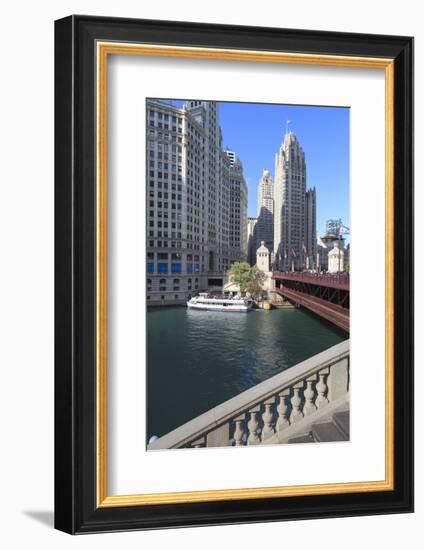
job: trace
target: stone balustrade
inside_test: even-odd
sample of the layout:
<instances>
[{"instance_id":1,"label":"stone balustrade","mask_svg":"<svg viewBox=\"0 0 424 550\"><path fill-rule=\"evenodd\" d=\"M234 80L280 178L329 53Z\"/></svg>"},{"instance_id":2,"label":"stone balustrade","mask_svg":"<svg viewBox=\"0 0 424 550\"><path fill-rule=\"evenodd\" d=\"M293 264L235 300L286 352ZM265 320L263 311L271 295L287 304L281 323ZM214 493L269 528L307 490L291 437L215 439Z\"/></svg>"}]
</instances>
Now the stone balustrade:
<instances>
[{"instance_id":1,"label":"stone balustrade","mask_svg":"<svg viewBox=\"0 0 424 550\"><path fill-rule=\"evenodd\" d=\"M286 440L285 434L293 432L296 426L304 424L307 420L319 415L328 408L348 398L349 388L349 340L346 340L298 364L243 392L154 441L148 445L148 450L187 448L257 445L263 443L277 443Z\"/></svg>"}]
</instances>

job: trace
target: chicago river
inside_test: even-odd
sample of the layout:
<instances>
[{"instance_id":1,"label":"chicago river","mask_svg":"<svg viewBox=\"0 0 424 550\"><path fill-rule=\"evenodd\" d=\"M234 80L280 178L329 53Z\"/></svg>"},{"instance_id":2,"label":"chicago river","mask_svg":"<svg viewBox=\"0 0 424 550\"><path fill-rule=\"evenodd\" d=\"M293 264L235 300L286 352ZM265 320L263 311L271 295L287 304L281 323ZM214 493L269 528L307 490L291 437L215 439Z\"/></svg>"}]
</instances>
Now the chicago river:
<instances>
[{"instance_id":1,"label":"chicago river","mask_svg":"<svg viewBox=\"0 0 424 550\"><path fill-rule=\"evenodd\" d=\"M348 338L348 334L301 309L277 309L270 311L254 310L246 314L222 313L191 311L183 307L149 309L147 313L147 395L148 419L147 434L161 436L228 399L282 371Z\"/></svg>"}]
</instances>

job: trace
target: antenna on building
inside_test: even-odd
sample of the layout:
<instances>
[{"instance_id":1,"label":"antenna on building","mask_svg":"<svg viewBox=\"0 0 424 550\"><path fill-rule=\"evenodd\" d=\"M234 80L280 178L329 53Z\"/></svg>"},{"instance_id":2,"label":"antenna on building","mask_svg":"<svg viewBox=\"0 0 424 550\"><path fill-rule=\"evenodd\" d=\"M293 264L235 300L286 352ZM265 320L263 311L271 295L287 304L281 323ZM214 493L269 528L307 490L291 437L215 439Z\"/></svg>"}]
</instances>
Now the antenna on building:
<instances>
[{"instance_id":1,"label":"antenna on building","mask_svg":"<svg viewBox=\"0 0 424 550\"><path fill-rule=\"evenodd\" d=\"M289 120L286 120L286 135L288 132L289 124L293 121Z\"/></svg>"}]
</instances>

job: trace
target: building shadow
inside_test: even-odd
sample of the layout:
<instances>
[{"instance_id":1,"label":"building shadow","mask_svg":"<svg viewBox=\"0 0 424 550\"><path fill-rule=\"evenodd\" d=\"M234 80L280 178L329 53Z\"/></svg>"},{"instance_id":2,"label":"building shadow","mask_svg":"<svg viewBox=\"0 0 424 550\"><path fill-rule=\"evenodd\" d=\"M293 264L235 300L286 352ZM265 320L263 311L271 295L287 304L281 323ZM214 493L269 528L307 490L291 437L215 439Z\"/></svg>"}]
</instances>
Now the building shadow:
<instances>
[{"instance_id":1,"label":"building shadow","mask_svg":"<svg viewBox=\"0 0 424 550\"><path fill-rule=\"evenodd\" d=\"M27 510L23 510L23 514L30 518L31 518L46 526L50 528L54 528L54 511Z\"/></svg>"}]
</instances>

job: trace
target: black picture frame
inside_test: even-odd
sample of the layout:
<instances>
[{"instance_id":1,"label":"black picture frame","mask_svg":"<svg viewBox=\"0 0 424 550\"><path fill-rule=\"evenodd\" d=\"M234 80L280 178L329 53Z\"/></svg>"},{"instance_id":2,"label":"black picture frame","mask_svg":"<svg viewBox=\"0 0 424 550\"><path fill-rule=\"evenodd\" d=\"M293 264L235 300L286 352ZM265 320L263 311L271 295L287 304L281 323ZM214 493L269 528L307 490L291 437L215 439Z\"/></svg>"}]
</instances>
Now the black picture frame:
<instances>
[{"instance_id":1,"label":"black picture frame","mask_svg":"<svg viewBox=\"0 0 424 550\"><path fill-rule=\"evenodd\" d=\"M241 523L409 512L413 511L413 38L406 37L192 23L82 16L74 15L55 21L55 527L71 534L140 529ZM96 106L96 44L99 40L270 51L346 56L390 58L394 60L394 316L394 490L356 493L138 506L97 507L96 454Z\"/></svg>"}]
</instances>

